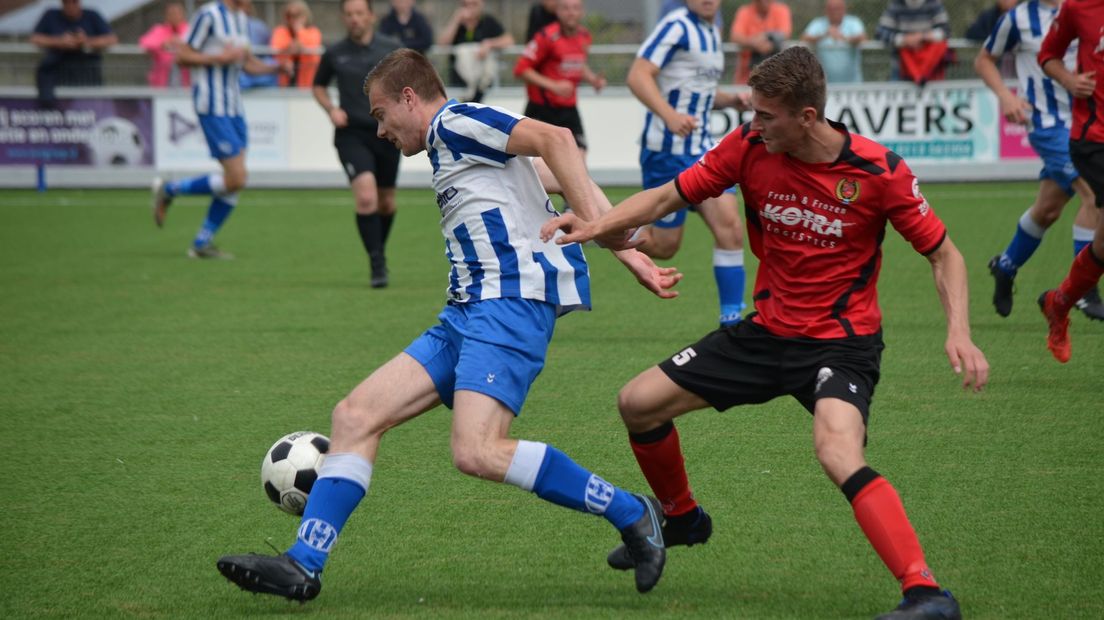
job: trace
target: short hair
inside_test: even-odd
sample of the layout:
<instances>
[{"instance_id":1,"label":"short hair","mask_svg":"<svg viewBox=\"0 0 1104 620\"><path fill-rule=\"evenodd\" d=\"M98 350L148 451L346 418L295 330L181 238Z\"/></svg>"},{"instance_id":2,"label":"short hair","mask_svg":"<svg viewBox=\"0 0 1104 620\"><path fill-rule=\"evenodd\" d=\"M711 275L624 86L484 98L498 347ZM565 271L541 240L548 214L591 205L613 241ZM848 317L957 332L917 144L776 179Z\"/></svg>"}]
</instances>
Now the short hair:
<instances>
[{"instance_id":1,"label":"short hair","mask_svg":"<svg viewBox=\"0 0 1104 620\"><path fill-rule=\"evenodd\" d=\"M372 6L372 0L363 0L366 4L369 11L370 12L374 13L374 10ZM344 10L346 4L354 0L341 0L340 5L341 10Z\"/></svg>"},{"instance_id":2,"label":"short hair","mask_svg":"<svg viewBox=\"0 0 1104 620\"><path fill-rule=\"evenodd\" d=\"M765 59L753 69L748 81L749 86L764 96L773 99L780 99L785 106L796 112L805 107L815 108L819 119L825 118L826 92L826 78L822 67L814 54L808 49L802 46L794 46Z\"/></svg>"},{"instance_id":3,"label":"short hair","mask_svg":"<svg viewBox=\"0 0 1104 620\"><path fill-rule=\"evenodd\" d=\"M284 9L285 13L288 9L295 8L301 11L305 18L307 25L313 25L313 14L309 6L305 0L289 0L286 4Z\"/></svg>"},{"instance_id":4,"label":"short hair","mask_svg":"<svg viewBox=\"0 0 1104 620\"><path fill-rule=\"evenodd\" d=\"M445 88L435 68L425 56L418 52L408 48L402 48L391 52L381 60L369 73L365 79L363 89L364 93L368 94L373 84L378 83L382 94L397 100L405 87L409 87L422 99L429 100L439 97L446 97Z\"/></svg>"}]
</instances>

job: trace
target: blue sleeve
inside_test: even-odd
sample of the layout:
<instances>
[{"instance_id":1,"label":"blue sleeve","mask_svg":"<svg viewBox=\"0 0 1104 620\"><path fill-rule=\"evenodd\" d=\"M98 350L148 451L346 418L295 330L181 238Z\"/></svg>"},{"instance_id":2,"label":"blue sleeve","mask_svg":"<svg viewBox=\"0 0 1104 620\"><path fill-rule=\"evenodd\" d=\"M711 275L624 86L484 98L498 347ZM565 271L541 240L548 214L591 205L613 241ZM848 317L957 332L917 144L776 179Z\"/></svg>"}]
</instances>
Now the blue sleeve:
<instances>
[{"instance_id":1,"label":"blue sleeve","mask_svg":"<svg viewBox=\"0 0 1104 620\"><path fill-rule=\"evenodd\" d=\"M112 30L108 23L99 12L90 10L85 10L84 15L86 18L84 21L88 27L85 33L91 36L101 36L111 34Z\"/></svg>"},{"instance_id":2,"label":"blue sleeve","mask_svg":"<svg viewBox=\"0 0 1104 620\"><path fill-rule=\"evenodd\" d=\"M686 28L679 19L663 20L653 33L644 43L638 52L636 57L646 59L662 69L667 64L678 50L689 50L689 38Z\"/></svg>"},{"instance_id":3,"label":"blue sleeve","mask_svg":"<svg viewBox=\"0 0 1104 620\"><path fill-rule=\"evenodd\" d=\"M513 156L505 150L513 129L522 117L489 107L460 104L452 106L441 116L437 125L436 133L456 158L467 157L501 167Z\"/></svg>"},{"instance_id":4,"label":"blue sleeve","mask_svg":"<svg viewBox=\"0 0 1104 620\"><path fill-rule=\"evenodd\" d=\"M59 31L56 16L58 10L52 9L44 12L38 21L33 31L34 34L38 34L52 36L63 34L63 31Z\"/></svg>"}]
</instances>

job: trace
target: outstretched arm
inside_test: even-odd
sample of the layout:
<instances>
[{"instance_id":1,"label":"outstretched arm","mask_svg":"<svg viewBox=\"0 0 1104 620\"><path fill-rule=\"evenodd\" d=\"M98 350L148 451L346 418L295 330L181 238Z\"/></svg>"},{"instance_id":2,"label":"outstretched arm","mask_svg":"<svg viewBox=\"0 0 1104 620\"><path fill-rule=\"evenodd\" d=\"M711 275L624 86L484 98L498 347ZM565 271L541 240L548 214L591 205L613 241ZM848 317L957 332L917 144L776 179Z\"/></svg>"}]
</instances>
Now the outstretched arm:
<instances>
[{"instance_id":1,"label":"outstretched arm","mask_svg":"<svg viewBox=\"0 0 1104 620\"><path fill-rule=\"evenodd\" d=\"M567 234L557 239L557 243L563 244L575 242L580 243L595 239L604 244L622 237L626 232L638 227L655 221L672 212L684 207L686 204L671 181L659 187L643 191L633 195L596 220L587 221L569 214L549 221L542 228L542 237L546 240L552 237L556 230L562 230Z\"/></svg>"},{"instance_id":2,"label":"outstretched arm","mask_svg":"<svg viewBox=\"0 0 1104 620\"><path fill-rule=\"evenodd\" d=\"M678 291L669 290L682 279L682 274L674 267L661 268L655 265L651 258L635 249L610 250L634 276L640 284L661 298L672 298L678 296ZM562 187L545 162L535 157L533 161L546 192L551 193L562 194ZM612 208L610 201L598 185L587 176L592 197L601 214L608 213ZM546 228L542 228L542 237L547 241L554 232L555 228L551 228L547 238L544 234ZM573 214L550 220L555 222L567 217L578 219ZM627 238L629 231L624 231L619 239L623 241Z\"/></svg>"},{"instance_id":3,"label":"outstretched arm","mask_svg":"<svg viewBox=\"0 0 1104 620\"><path fill-rule=\"evenodd\" d=\"M947 338L945 344L945 351L955 373L963 375L963 387L981 391L988 382L989 365L984 355L971 340L968 312L968 298L967 273L964 259L948 236L939 247L927 257L931 264L934 281L947 319Z\"/></svg>"}]
</instances>

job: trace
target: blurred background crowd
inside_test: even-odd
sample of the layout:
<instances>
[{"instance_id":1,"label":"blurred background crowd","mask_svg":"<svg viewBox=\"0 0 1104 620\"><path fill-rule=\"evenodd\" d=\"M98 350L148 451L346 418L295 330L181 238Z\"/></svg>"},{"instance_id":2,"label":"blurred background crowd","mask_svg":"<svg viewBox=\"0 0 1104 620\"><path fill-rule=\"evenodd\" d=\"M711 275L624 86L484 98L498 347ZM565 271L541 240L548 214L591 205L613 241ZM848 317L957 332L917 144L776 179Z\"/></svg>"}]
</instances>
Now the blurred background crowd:
<instances>
[{"instance_id":1,"label":"blurred background crowd","mask_svg":"<svg viewBox=\"0 0 1104 620\"><path fill-rule=\"evenodd\" d=\"M1016 3L1008 0L722 0L718 22L726 38L726 73L721 83L743 83L753 65L788 45L803 43L817 50L830 83L908 79L919 82L935 79L974 78L973 57L1001 14ZM43 82L60 86L188 86L188 72L179 70L173 57L188 29L189 18L203 0L0 0L0 86L28 86ZM533 32L555 19L555 0L373 0L378 30L427 55L444 75L449 75L451 46L463 42L484 42L498 60L494 85L519 86L511 70ZM324 44L344 38L339 0L240 0L249 17L249 31L254 51L267 62L284 64L292 69L286 76L244 76L246 88L310 88ZM586 0L584 24L594 37L589 65L613 85L622 84L638 46L663 14L685 4L679 0Z\"/></svg>"}]
</instances>

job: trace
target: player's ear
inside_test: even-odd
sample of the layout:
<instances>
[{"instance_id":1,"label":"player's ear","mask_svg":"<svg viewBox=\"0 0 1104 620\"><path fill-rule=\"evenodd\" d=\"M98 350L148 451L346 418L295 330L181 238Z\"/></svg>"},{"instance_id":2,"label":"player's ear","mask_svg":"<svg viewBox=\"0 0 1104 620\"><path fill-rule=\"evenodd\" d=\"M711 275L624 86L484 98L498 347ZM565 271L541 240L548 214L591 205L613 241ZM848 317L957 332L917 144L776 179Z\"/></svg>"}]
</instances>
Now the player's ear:
<instances>
[{"instance_id":1,"label":"player's ear","mask_svg":"<svg viewBox=\"0 0 1104 620\"><path fill-rule=\"evenodd\" d=\"M815 108L807 106L801 109L799 115L801 119L801 124L806 127L810 127L816 123L818 119L818 115Z\"/></svg>"},{"instance_id":2,"label":"player's ear","mask_svg":"<svg viewBox=\"0 0 1104 620\"><path fill-rule=\"evenodd\" d=\"M415 91L410 87L404 87L401 93L401 101L412 107L415 103L417 98Z\"/></svg>"}]
</instances>

